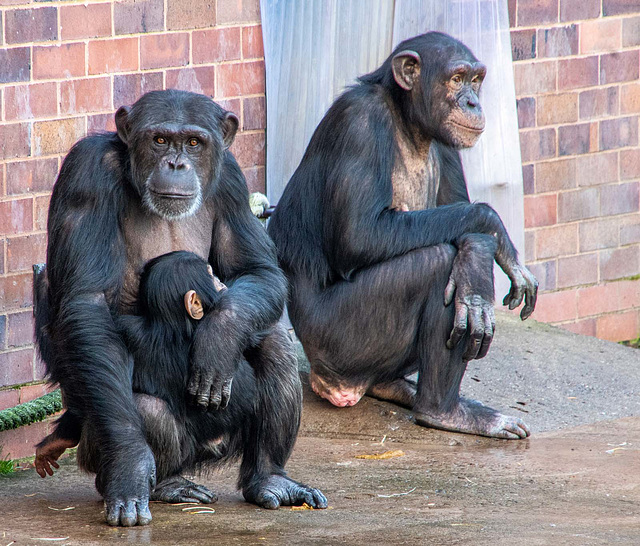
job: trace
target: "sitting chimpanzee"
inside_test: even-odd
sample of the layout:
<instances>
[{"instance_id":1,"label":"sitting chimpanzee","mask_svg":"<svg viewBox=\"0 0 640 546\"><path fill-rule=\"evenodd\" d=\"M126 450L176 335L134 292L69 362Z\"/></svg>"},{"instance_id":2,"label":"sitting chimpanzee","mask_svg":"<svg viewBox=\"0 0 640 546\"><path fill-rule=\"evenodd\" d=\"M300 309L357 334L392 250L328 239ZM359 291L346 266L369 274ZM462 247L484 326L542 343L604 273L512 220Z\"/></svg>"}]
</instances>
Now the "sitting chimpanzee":
<instances>
[{"instance_id":1,"label":"sitting chimpanzee","mask_svg":"<svg viewBox=\"0 0 640 546\"><path fill-rule=\"evenodd\" d=\"M203 458L206 439L229 454L243 453L239 483L246 500L268 508L306 502L317 507L327 506L323 495L286 477L283 467L295 442L301 409L296 363L287 333L278 323L284 306L286 280L276 263L275 249L260 223L250 212L246 183L229 149L239 120L203 95L171 90L147 93L131 107L121 107L116 114L117 132L86 137L76 144L65 159L53 191L48 222L47 268L36 284L36 333L38 345L52 380L60 384L68 412L37 452L42 474L67 445L80 441L78 456L81 467L96 474L96 487L105 499L106 519L111 525L147 524L151 518L148 507L150 495L163 500L213 500L212 494L179 477L183 468ZM119 316L137 313L139 278L146 261L175 250L188 250L208 261L216 275L227 285L212 311L205 314L192 336L188 370L181 385L166 386L166 377L177 370L149 368L135 379L143 395L134 395L129 350L117 325ZM183 406L185 402L202 411L180 429L171 412ZM139 353L152 352L152 329L137 338ZM149 302L167 297L161 286L149 294ZM154 305L158 312L175 319L175 309ZM253 409L240 424L237 415L250 405ZM256 378L247 388L247 363ZM184 360L170 362L184 373ZM174 450L176 437L179 433L180 456ZM170 401L155 395L168 394Z\"/></svg>"},{"instance_id":2,"label":"sitting chimpanzee","mask_svg":"<svg viewBox=\"0 0 640 546\"><path fill-rule=\"evenodd\" d=\"M485 357L495 329L492 263L495 259L513 283L503 303L513 310L526 298L521 318L528 318L536 305L537 281L519 261L516 251L497 213L486 204L470 204L458 149L474 145L484 128L484 118L477 95L487 70L462 43L445 34L433 32L402 42L380 68L364 77L335 101L315 131L301 163L285 190L268 228L277 246L280 262L290 281L289 316L311 364L310 383L315 392L338 406L354 405L365 393L413 408L418 424L449 430L512 439L528 437L530 431L524 423L459 395L459 388L468 360ZM417 384L406 376L418 372Z\"/></svg>"}]
</instances>

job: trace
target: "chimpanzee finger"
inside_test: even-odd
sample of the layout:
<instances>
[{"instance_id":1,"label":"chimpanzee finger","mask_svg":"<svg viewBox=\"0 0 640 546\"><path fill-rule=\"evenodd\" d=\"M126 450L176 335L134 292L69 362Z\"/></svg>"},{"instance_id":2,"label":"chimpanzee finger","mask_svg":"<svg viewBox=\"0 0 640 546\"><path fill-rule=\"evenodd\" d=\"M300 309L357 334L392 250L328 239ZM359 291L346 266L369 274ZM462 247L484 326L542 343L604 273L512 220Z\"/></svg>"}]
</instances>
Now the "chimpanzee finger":
<instances>
[{"instance_id":1,"label":"chimpanzee finger","mask_svg":"<svg viewBox=\"0 0 640 546\"><path fill-rule=\"evenodd\" d=\"M123 502L118 500L105 500L104 504L105 508L105 517L108 525L113 526L118 526L120 521L120 513L123 506Z\"/></svg>"},{"instance_id":2,"label":"chimpanzee finger","mask_svg":"<svg viewBox=\"0 0 640 546\"><path fill-rule=\"evenodd\" d=\"M536 282L531 290L527 290L525 298L525 305L521 311L520 316L522 320L526 320L534 311L537 300L537 295L538 287Z\"/></svg>"},{"instance_id":3,"label":"chimpanzee finger","mask_svg":"<svg viewBox=\"0 0 640 546\"><path fill-rule=\"evenodd\" d=\"M221 402L222 396L219 386L215 384L210 387L208 404L209 408L217 410L219 407Z\"/></svg>"},{"instance_id":4,"label":"chimpanzee finger","mask_svg":"<svg viewBox=\"0 0 640 546\"><path fill-rule=\"evenodd\" d=\"M454 295L456 287L456 283L453 277L450 277L444 293L444 303L445 307L449 305L453 300Z\"/></svg>"},{"instance_id":5,"label":"chimpanzee finger","mask_svg":"<svg viewBox=\"0 0 640 546\"><path fill-rule=\"evenodd\" d=\"M480 307L473 306L469 308L468 327L470 333L466 348L463 357L463 361L469 361L475 359L481 347L484 335L484 323L482 319L482 308Z\"/></svg>"},{"instance_id":6,"label":"chimpanzee finger","mask_svg":"<svg viewBox=\"0 0 640 546\"><path fill-rule=\"evenodd\" d=\"M220 408L222 409L226 408L230 400L233 378L229 378L223 385L222 390L222 395L221 399Z\"/></svg>"},{"instance_id":7,"label":"chimpanzee finger","mask_svg":"<svg viewBox=\"0 0 640 546\"><path fill-rule=\"evenodd\" d=\"M193 398L195 403L197 397L200 380L200 374L197 370L192 372L189 381L187 388L188 394Z\"/></svg>"},{"instance_id":8,"label":"chimpanzee finger","mask_svg":"<svg viewBox=\"0 0 640 546\"><path fill-rule=\"evenodd\" d=\"M493 338L495 325L492 321L491 313L487 312L483 313L484 329L484 333L482 343L479 351L475 358L480 359L484 358L488 352Z\"/></svg>"},{"instance_id":9,"label":"chimpanzee finger","mask_svg":"<svg viewBox=\"0 0 640 546\"><path fill-rule=\"evenodd\" d=\"M316 489L312 489L313 496L314 500L314 504L310 505L316 508L321 509L325 509L328 505L328 501L324 494L320 490Z\"/></svg>"},{"instance_id":10,"label":"chimpanzee finger","mask_svg":"<svg viewBox=\"0 0 640 546\"><path fill-rule=\"evenodd\" d=\"M137 517L136 502L133 500L127 500L124 504L120 511L120 525L127 527L131 527L137 525Z\"/></svg>"},{"instance_id":11,"label":"chimpanzee finger","mask_svg":"<svg viewBox=\"0 0 640 546\"><path fill-rule=\"evenodd\" d=\"M145 499L140 501L136 502L137 514L137 519L138 525L148 525L152 520L152 516L149 507L149 500Z\"/></svg>"},{"instance_id":12,"label":"chimpanzee finger","mask_svg":"<svg viewBox=\"0 0 640 546\"><path fill-rule=\"evenodd\" d=\"M468 310L466 305L456 303L456 315L454 321L454 326L450 335L450 337L446 344L448 349L453 349L460 341L467 331L467 320Z\"/></svg>"}]
</instances>

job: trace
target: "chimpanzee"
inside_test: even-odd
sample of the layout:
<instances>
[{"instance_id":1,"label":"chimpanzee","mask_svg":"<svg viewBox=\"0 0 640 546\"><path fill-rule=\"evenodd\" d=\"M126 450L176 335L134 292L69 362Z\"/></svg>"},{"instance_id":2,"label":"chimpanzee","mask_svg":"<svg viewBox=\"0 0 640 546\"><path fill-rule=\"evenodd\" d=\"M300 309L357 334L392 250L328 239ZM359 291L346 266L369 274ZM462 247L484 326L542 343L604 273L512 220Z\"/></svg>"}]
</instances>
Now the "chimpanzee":
<instances>
[{"instance_id":1,"label":"chimpanzee","mask_svg":"<svg viewBox=\"0 0 640 546\"><path fill-rule=\"evenodd\" d=\"M286 294L286 279L277 265L275 250L263 227L250 211L246 183L229 149L238 127L238 118L203 95L173 90L149 92L130 107L120 107L115 116L117 132L83 137L66 156L52 194L49 213L46 275L37 282L36 338L52 381L60 383L68 411L40 450L41 471L65 446L80 439L78 459L82 468L96 473L96 488L104 496L107 522L112 525L147 524L151 518L148 507L149 495L165 500L197 499L210 502L214 497L179 476L183 468L206 457L199 448L206 437L214 443L238 422L235 416L250 404L254 411L242 424L242 431L221 440L226 451L243 454L239 483L246 500L267 508L307 502L316 507L327 506L321 493L287 478L283 468L296 438L301 408L296 363L288 335L278 323ZM134 396L129 350L118 325L120 315L137 314L139 279L146 261L175 250L187 250L207 260L216 276L227 285L212 311L204 316L193 334L184 391L173 383L169 402L157 396L166 392L166 369L152 369L135 378L144 394ZM184 403L203 412L180 431L181 456L174 459L164 438L176 426L170 412ZM246 390L247 365L251 367L256 380ZM167 297L160 286L150 297L150 301ZM141 335L139 352L152 351ZM175 318L175 310L165 309L166 319ZM234 379L242 385L231 387Z\"/></svg>"},{"instance_id":2,"label":"chimpanzee","mask_svg":"<svg viewBox=\"0 0 640 546\"><path fill-rule=\"evenodd\" d=\"M468 360L485 357L495 331L493 271L494 258L511 280L511 288L503 303L513 309L526 300L520 316L524 321L534 310L538 285L532 274L523 266L498 214L486 204L470 203L458 149L474 145L486 125L478 96L486 69L462 43L443 33L431 32L402 42L378 69L364 77L335 101L317 128L303 158L285 190L267 229L277 246L280 263L290 280L289 317L311 363L310 383L315 392L337 406L353 406L365 393L413 408L416 421L423 426L509 439L527 438L530 429L519 419L506 416L473 400L460 397L460 385ZM417 385L409 376L418 371Z\"/></svg>"}]
</instances>

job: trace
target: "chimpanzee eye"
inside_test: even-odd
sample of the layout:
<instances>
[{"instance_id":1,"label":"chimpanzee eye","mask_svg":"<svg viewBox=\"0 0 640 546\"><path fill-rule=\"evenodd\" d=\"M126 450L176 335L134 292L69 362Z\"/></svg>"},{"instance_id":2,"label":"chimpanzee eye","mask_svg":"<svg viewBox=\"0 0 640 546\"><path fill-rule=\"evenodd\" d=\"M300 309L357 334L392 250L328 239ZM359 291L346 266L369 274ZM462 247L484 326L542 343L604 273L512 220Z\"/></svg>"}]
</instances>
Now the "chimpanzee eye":
<instances>
[{"instance_id":1,"label":"chimpanzee eye","mask_svg":"<svg viewBox=\"0 0 640 546\"><path fill-rule=\"evenodd\" d=\"M477 75L472 79L472 83L477 84L481 84L482 82L482 80L479 75Z\"/></svg>"},{"instance_id":2,"label":"chimpanzee eye","mask_svg":"<svg viewBox=\"0 0 640 546\"><path fill-rule=\"evenodd\" d=\"M459 85L461 84L463 80L461 75L459 74L455 74L451 79L451 81L457 85Z\"/></svg>"},{"instance_id":3,"label":"chimpanzee eye","mask_svg":"<svg viewBox=\"0 0 640 546\"><path fill-rule=\"evenodd\" d=\"M193 147L197 146L200 142L197 138L190 138L188 142L189 146Z\"/></svg>"},{"instance_id":4,"label":"chimpanzee eye","mask_svg":"<svg viewBox=\"0 0 640 546\"><path fill-rule=\"evenodd\" d=\"M167 143L166 139L165 138L160 136L156 136L154 139L154 141L158 144L163 145Z\"/></svg>"}]
</instances>

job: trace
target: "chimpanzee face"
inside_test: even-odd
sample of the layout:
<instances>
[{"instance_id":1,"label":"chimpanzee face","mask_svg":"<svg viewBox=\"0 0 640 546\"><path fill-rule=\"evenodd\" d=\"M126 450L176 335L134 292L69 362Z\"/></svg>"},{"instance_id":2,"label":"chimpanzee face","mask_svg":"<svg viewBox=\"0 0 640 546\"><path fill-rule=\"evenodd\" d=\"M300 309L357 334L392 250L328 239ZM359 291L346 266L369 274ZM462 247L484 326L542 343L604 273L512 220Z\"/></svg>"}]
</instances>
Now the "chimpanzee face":
<instances>
[{"instance_id":1,"label":"chimpanzee face","mask_svg":"<svg viewBox=\"0 0 640 546\"><path fill-rule=\"evenodd\" d=\"M122 107L117 111L116 120L119 136L129 147L133 183L140 193L143 205L151 212L169 220L176 220L192 215L200 206L206 189L218 178L223 154L233 141L238 125L237 117L230 112L226 112L206 97L190 93L172 91L168 101L164 95L156 96L152 93L145 95L131 107Z\"/></svg>"}]
</instances>

